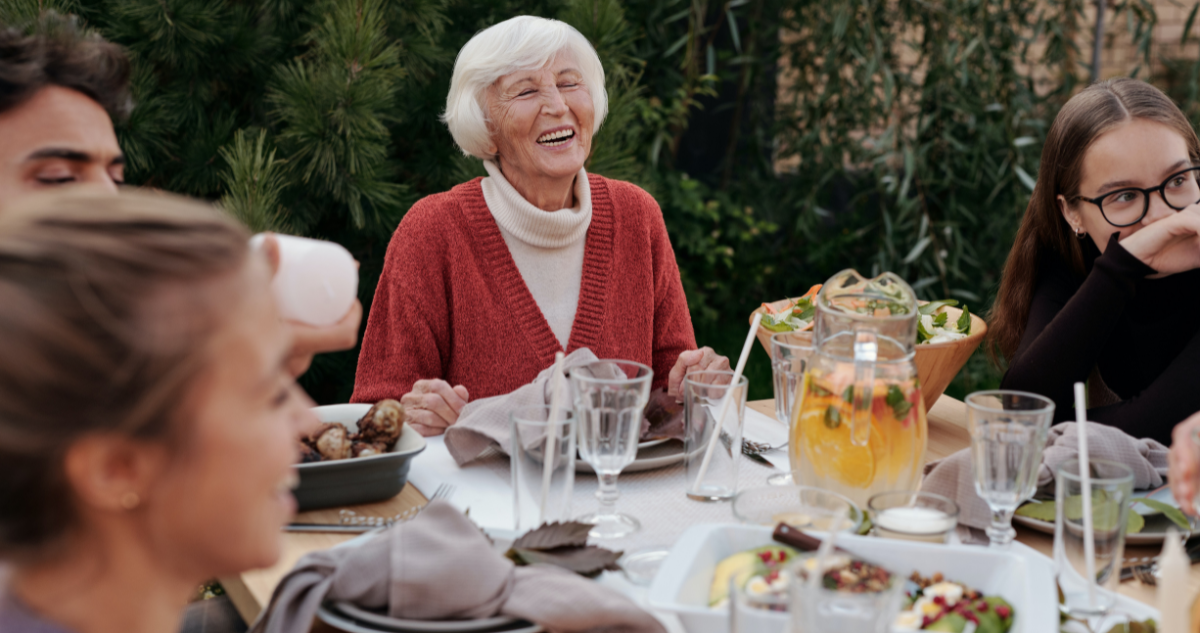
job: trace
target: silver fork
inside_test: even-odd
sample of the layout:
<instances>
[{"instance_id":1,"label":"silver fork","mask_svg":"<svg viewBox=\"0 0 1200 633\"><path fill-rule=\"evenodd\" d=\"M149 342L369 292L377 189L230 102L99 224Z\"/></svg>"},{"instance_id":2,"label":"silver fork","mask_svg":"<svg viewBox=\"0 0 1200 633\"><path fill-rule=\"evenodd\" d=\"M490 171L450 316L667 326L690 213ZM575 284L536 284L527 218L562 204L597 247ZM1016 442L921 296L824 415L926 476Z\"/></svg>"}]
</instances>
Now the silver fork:
<instances>
[{"instance_id":1,"label":"silver fork","mask_svg":"<svg viewBox=\"0 0 1200 633\"><path fill-rule=\"evenodd\" d=\"M743 439L742 446L742 452L746 455L757 455L777 449L786 447L789 443L786 441L777 445L773 445L766 443Z\"/></svg>"},{"instance_id":2,"label":"silver fork","mask_svg":"<svg viewBox=\"0 0 1200 633\"><path fill-rule=\"evenodd\" d=\"M1134 578L1146 585L1154 587L1157 583L1157 562L1133 566L1131 570Z\"/></svg>"}]
</instances>

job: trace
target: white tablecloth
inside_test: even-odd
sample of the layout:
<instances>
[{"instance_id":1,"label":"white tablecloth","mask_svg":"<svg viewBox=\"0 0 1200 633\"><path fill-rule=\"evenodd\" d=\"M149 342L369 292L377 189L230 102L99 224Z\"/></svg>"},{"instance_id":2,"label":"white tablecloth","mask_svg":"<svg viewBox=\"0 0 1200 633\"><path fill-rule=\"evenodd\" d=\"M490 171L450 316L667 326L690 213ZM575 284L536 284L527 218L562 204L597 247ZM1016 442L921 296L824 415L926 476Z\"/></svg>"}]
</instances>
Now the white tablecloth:
<instances>
[{"instance_id":1,"label":"white tablecloth","mask_svg":"<svg viewBox=\"0 0 1200 633\"><path fill-rule=\"evenodd\" d=\"M603 545L626 551L653 546L669 547L692 524L735 522L730 502L702 502L689 499L684 492L686 485L685 465L681 463L655 470L623 474L618 479L619 498L616 510L637 518L643 526L638 534ZM496 452L460 468L449 454L441 436L428 438L426 450L415 458L408 479L422 494L429 496L443 483L454 484L455 490L449 501L467 514L482 527L503 532L513 527L513 507L509 458ZM769 468L743 457L739 469L739 489L765 485L768 476L785 470L787 463L786 448L769 452L766 456L782 469ZM786 428L772 418L747 408L745 414L745 434L747 438L776 444L786 439ZM592 473L576 473L572 512L581 515L596 509L597 478ZM682 452L682 445L672 441L673 448Z\"/></svg>"}]
</instances>

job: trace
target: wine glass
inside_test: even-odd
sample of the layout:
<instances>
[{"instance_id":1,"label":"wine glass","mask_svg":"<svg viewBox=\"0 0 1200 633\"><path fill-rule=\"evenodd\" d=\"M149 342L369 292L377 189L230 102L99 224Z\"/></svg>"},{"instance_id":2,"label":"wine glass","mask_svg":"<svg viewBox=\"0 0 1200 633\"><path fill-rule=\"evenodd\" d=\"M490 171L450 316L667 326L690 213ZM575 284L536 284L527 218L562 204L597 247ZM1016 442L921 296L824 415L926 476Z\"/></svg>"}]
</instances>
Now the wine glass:
<instances>
[{"instance_id":1,"label":"wine glass","mask_svg":"<svg viewBox=\"0 0 1200 633\"><path fill-rule=\"evenodd\" d=\"M648 401L653 372L650 367L636 362L619 360L601 360L570 369L570 379L574 395L579 453L582 459L593 467L600 483L596 494L599 501L599 509L578 519L583 522L593 524L588 536L596 538L620 538L634 533L641 529L638 519L616 512L615 503L619 495L616 482L620 472L636 458L644 408Z\"/></svg>"},{"instance_id":2,"label":"wine glass","mask_svg":"<svg viewBox=\"0 0 1200 633\"><path fill-rule=\"evenodd\" d=\"M1055 406L1048 398L1031 393L1003 390L973 392L966 399L971 440L972 462L976 493L990 506L993 521L986 531L992 548L1007 548L1017 534L1011 524L1013 514L1020 504L1032 497L1037 485L1037 476Z\"/></svg>"}]
</instances>

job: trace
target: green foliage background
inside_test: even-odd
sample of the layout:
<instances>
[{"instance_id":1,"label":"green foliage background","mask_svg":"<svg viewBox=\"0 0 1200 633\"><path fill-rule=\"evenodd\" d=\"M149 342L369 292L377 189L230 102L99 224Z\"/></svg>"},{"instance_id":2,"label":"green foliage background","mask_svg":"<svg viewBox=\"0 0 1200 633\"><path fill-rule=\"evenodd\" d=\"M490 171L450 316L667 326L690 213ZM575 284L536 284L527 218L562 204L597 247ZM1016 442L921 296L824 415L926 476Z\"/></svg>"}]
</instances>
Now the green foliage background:
<instances>
[{"instance_id":1,"label":"green foliage background","mask_svg":"<svg viewBox=\"0 0 1200 633\"><path fill-rule=\"evenodd\" d=\"M730 356L738 354L750 311L760 302L795 295L845 267L900 273L926 298L955 297L985 314L1034 180L1043 136L1060 105L1087 80L1091 30L1081 0L421 0L8 0L0 5L0 24L28 24L48 8L72 15L129 50L134 62L136 109L117 132L129 160L127 181L218 201L255 230L271 229L334 240L348 247L362 263L360 295L368 310L389 237L411 203L484 172L478 161L462 157L439 119L457 50L477 31L516 14L556 17L574 25L594 44L606 69L611 112L595 143L588 170L640 184L661 204L676 252L699 340ZM1157 59L1150 37L1156 14L1150 0L1121 0L1110 7L1109 32L1129 30L1145 63L1136 70L1173 94L1192 118L1200 117L1200 61ZM319 402L344 402L351 392L357 351L321 356L301 382ZM954 395L997 383L1000 373L978 353L949 391ZM771 396L766 354L756 349L747 370L754 398Z\"/></svg>"}]
</instances>

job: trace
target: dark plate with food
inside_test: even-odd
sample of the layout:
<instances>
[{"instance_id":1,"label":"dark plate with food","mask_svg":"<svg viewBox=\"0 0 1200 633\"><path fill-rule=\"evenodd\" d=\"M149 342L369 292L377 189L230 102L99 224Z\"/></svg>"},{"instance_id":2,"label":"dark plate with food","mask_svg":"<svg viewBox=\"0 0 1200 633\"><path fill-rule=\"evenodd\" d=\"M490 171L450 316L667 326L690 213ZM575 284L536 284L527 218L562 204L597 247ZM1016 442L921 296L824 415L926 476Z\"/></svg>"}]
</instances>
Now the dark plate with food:
<instances>
[{"instance_id":1,"label":"dark plate with food","mask_svg":"<svg viewBox=\"0 0 1200 633\"><path fill-rule=\"evenodd\" d=\"M385 500L398 494L405 484L413 457L425 449L426 443L422 436L406 424L403 406L393 400L385 400L375 404L348 404L321 406L313 409L323 425L302 440L302 463L297 466L301 482L294 492L300 511L336 506L351 505Z\"/></svg>"}]
</instances>

